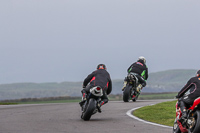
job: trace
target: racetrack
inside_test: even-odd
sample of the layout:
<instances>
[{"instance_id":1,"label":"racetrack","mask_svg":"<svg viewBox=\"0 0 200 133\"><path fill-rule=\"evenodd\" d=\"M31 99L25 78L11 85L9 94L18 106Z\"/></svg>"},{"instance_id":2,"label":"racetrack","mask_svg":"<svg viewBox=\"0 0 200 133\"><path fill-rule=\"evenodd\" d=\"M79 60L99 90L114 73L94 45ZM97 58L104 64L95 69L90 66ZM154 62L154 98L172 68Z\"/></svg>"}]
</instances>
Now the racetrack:
<instances>
[{"instance_id":1,"label":"racetrack","mask_svg":"<svg viewBox=\"0 0 200 133\"><path fill-rule=\"evenodd\" d=\"M79 103L50 104L25 105L0 105L0 133L131 133L129 132L136 133L167 133L172 132L172 128L166 128L152 125L141 122L130 117L125 113L132 108L154 104L162 102L167 100L139 100L133 103L134 102L125 103L121 101L111 101L107 104L102 107L102 113L98 113L92 116L90 121L83 121L80 117L81 113Z\"/></svg>"}]
</instances>

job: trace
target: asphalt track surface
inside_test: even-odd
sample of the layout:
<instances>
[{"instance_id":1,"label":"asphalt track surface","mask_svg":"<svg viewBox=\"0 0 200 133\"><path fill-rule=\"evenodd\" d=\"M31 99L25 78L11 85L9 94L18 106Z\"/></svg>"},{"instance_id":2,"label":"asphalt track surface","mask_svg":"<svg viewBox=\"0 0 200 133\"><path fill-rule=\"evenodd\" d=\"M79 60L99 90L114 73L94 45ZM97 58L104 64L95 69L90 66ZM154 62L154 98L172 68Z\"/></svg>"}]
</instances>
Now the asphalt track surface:
<instances>
[{"instance_id":1,"label":"asphalt track surface","mask_svg":"<svg viewBox=\"0 0 200 133\"><path fill-rule=\"evenodd\" d=\"M80 118L81 112L80 107L78 103L72 103L52 104L18 105L0 105L0 133L169 133L173 130L170 128L161 127L141 122L128 116L125 112L134 108L154 104L162 102L167 100L139 100L133 103L134 102L125 103L121 101L111 101L102 107L102 113L98 113L92 116L90 121L84 121Z\"/></svg>"}]
</instances>

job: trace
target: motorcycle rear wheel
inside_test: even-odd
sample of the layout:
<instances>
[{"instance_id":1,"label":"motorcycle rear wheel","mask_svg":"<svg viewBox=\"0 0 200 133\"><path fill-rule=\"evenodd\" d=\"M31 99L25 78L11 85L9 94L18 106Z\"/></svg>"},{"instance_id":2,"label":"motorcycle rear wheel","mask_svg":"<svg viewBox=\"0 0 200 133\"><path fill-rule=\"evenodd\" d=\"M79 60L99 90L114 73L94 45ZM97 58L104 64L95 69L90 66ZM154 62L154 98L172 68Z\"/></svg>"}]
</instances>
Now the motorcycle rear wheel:
<instances>
[{"instance_id":1,"label":"motorcycle rear wheel","mask_svg":"<svg viewBox=\"0 0 200 133\"><path fill-rule=\"evenodd\" d=\"M123 101L125 102L129 102L130 98L131 90L132 86L131 85L127 85L124 90L123 95Z\"/></svg>"},{"instance_id":2,"label":"motorcycle rear wheel","mask_svg":"<svg viewBox=\"0 0 200 133\"><path fill-rule=\"evenodd\" d=\"M200 125L199 127L200 123L200 112L198 109L194 114L193 116L195 121L193 122L195 123L193 127L192 125L192 127L188 129L188 133L200 133Z\"/></svg>"},{"instance_id":3,"label":"motorcycle rear wheel","mask_svg":"<svg viewBox=\"0 0 200 133\"><path fill-rule=\"evenodd\" d=\"M81 118L86 121L90 120L91 116L92 116L94 111L96 108L96 100L92 98L91 98L88 103L87 107L85 108L84 112L82 112Z\"/></svg>"}]
</instances>

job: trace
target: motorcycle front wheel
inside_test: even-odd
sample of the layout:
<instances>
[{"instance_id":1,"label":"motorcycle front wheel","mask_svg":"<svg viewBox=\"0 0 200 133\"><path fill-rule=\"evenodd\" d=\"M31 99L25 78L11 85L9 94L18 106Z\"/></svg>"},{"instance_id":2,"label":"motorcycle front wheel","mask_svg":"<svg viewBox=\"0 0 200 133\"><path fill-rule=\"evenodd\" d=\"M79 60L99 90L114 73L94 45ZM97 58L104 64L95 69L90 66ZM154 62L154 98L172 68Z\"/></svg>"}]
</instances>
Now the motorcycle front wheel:
<instances>
[{"instance_id":1,"label":"motorcycle front wheel","mask_svg":"<svg viewBox=\"0 0 200 133\"><path fill-rule=\"evenodd\" d=\"M181 133L179 126L175 118L173 129L173 133Z\"/></svg>"}]
</instances>

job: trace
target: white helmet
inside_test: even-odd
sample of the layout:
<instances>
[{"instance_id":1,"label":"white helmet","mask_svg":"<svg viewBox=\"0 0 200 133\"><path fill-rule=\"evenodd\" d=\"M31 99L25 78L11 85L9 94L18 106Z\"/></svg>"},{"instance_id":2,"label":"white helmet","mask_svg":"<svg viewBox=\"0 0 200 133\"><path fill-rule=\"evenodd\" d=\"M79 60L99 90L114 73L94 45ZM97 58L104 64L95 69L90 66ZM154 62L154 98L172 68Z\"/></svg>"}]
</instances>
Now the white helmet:
<instances>
[{"instance_id":1,"label":"white helmet","mask_svg":"<svg viewBox=\"0 0 200 133\"><path fill-rule=\"evenodd\" d=\"M141 56L137 59L139 60L143 60L146 65L146 61L145 57Z\"/></svg>"}]
</instances>

